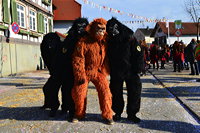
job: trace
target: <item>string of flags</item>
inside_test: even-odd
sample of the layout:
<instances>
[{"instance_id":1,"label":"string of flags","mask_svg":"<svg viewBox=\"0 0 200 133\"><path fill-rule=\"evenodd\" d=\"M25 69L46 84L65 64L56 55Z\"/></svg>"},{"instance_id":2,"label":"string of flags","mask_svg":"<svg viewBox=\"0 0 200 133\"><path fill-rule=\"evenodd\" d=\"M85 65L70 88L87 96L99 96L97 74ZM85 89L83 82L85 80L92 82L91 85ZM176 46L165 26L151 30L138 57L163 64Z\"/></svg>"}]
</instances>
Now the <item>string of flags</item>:
<instances>
[{"instance_id":1,"label":"string of flags","mask_svg":"<svg viewBox=\"0 0 200 133\"><path fill-rule=\"evenodd\" d=\"M137 23L144 23L148 22L150 23L154 22L152 23L163 22L167 22L167 19L163 17L163 19L154 19L141 16L136 15L132 13L127 13L123 11L120 11L120 10L109 7L102 5L104 6L95 3L91 1L87 0L82 0L84 4L86 4L90 5L94 8L98 8L100 10L105 10L109 12L114 13L121 15L126 15L134 19L139 19L141 20L128 21L124 21L122 22L127 24L130 23L132 24Z\"/></svg>"}]
</instances>

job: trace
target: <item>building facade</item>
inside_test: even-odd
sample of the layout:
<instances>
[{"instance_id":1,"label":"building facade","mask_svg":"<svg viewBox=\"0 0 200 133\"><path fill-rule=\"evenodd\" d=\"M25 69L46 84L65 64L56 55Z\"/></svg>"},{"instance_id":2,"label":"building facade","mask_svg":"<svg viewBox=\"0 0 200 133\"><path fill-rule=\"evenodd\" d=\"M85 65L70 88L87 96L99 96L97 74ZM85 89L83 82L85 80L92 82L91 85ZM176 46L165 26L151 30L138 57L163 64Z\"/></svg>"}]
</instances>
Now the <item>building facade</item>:
<instances>
[{"instance_id":1,"label":"building facade","mask_svg":"<svg viewBox=\"0 0 200 133\"><path fill-rule=\"evenodd\" d=\"M146 28L139 28L135 31L134 35L138 41L143 40L145 40L147 44L151 44L152 42L153 40L154 42L154 38L150 37L151 34L153 30L153 29L148 27Z\"/></svg>"},{"instance_id":2,"label":"building facade","mask_svg":"<svg viewBox=\"0 0 200 133\"><path fill-rule=\"evenodd\" d=\"M151 37L153 37L157 43L157 44L161 44L164 43L170 45L174 43L176 41L182 41L185 45L189 44L192 39L195 38L196 40L197 36L197 23L187 22L182 22L181 26L179 30L180 32L179 36L176 35L175 33L176 33L178 29L175 28L175 23L170 21L168 25L166 22L157 22L151 34Z\"/></svg>"},{"instance_id":3,"label":"building facade","mask_svg":"<svg viewBox=\"0 0 200 133\"><path fill-rule=\"evenodd\" d=\"M40 51L40 44L45 34L52 31L53 25L53 17L52 0L0 0L0 54L1 52L0 59L0 77L5 76L27 71L33 71L42 68L43 64ZM19 27L19 32L17 33L12 30L17 28ZM14 27L13 23L16 23L18 26Z\"/></svg>"}]
</instances>

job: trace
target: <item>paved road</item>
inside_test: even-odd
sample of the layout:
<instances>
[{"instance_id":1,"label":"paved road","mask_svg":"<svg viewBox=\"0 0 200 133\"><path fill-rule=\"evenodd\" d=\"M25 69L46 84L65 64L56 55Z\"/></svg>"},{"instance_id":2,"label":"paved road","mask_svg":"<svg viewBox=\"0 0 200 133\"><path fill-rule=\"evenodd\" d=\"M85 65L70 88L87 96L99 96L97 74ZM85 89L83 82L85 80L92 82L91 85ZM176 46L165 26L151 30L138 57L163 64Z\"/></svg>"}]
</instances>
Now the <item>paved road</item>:
<instances>
[{"instance_id":1,"label":"paved road","mask_svg":"<svg viewBox=\"0 0 200 133\"><path fill-rule=\"evenodd\" d=\"M188 76L189 72L185 70L181 73L173 73L168 65L166 70L156 70L150 69L150 73L145 76L141 77L143 85L142 96L141 109L138 115L142 120L142 122L138 124L134 124L126 119L126 113L124 110L122 121L118 122L111 126L104 124L101 118L98 101L97 93L92 83L89 86L87 112L87 120L74 124L66 121L66 116L57 114L56 118L49 118L48 115L49 110L41 110L37 108L43 104L43 98L42 87L48 78L48 71L38 71L21 74L14 77L0 78L0 133L39 133L37 132L46 133L69 133L73 132L88 133L101 132L105 133L109 132L136 133L200 133L200 123L198 118L199 114L200 90L200 83L194 81L200 76ZM172 90L178 95L173 95L168 89ZM126 90L124 90L124 97L126 102ZM187 107L191 107L192 109L188 111ZM164 84L160 86L160 80ZM186 102L188 106L186 107Z\"/></svg>"}]
</instances>

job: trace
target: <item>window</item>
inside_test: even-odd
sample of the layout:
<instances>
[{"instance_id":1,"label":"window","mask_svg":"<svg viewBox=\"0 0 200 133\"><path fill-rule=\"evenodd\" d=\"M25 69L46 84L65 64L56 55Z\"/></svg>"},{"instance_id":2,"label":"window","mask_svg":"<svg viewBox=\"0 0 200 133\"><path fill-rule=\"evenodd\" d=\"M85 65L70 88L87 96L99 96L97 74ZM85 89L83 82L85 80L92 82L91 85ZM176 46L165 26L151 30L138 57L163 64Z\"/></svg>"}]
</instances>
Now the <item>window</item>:
<instances>
[{"instance_id":1,"label":"window","mask_svg":"<svg viewBox=\"0 0 200 133\"><path fill-rule=\"evenodd\" d=\"M30 26L30 30L32 30L36 31L36 13L32 11L29 11L29 16Z\"/></svg>"},{"instance_id":2,"label":"window","mask_svg":"<svg viewBox=\"0 0 200 133\"><path fill-rule=\"evenodd\" d=\"M48 31L48 20L45 16L44 21L44 33L46 34Z\"/></svg>"},{"instance_id":3,"label":"window","mask_svg":"<svg viewBox=\"0 0 200 133\"><path fill-rule=\"evenodd\" d=\"M51 0L42 0L42 3L46 5L46 6L50 6L51 4Z\"/></svg>"},{"instance_id":4,"label":"window","mask_svg":"<svg viewBox=\"0 0 200 133\"><path fill-rule=\"evenodd\" d=\"M25 7L19 4L17 4L17 21L19 26L25 28L26 27L25 24Z\"/></svg>"}]
</instances>

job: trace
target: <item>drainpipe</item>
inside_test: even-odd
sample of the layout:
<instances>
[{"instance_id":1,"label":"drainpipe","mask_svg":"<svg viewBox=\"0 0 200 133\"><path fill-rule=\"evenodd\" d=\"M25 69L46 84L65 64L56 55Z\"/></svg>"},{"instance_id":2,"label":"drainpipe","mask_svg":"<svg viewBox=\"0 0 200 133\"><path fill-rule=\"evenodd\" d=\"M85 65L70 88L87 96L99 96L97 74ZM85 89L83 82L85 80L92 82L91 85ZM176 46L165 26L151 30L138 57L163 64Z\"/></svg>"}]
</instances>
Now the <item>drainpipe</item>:
<instances>
[{"instance_id":1,"label":"drainpipe","mask_svg":"<svg viewBox=\"0 0 200 133\"><path fill-rule=\"evenodd\" d=\"M197 42L199 39L199 26L200 18L198 18L197 29Z\"/></svg>"}]
</instances>

